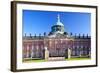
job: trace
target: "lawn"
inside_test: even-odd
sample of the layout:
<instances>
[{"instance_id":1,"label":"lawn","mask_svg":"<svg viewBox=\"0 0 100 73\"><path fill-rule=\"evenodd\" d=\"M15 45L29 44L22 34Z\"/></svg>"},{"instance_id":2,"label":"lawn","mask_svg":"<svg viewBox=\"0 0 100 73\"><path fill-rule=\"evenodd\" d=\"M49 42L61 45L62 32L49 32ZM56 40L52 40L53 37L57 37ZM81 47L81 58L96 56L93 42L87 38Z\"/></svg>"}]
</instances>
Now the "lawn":
<instances>
[{"instance_id":1,"label":"lawn","mask_svg":"<svg viewBox=\"0 0 100 73\"><path fill-rule=\"evenodd\" d=\"M34 63L39 62L47 62L47 60L41 59L24 59L23 62L27 63L36 62ZM68 61L79 60L90 60L92 58L71 58L69 59L64 59Z\"/></svg>"},{"instance_id":2,"label":"lawn","mask_svg":"<svg viewBox=\"0 0 100 73\"><path fill-rule=\"evenodd\" d=\"M25 59L22 61L27 63L28 62L45 62L47 60L41 59L35 59L37 60L32 59L28 59L28 60Z\"/></svg>"},{"instance_id":3,"label":"lawn","mask_svg":"<svg viewBox=\"0 0 100 73\"><path fill-rule=\"evenodd\" d=\"M88 60L92 58L72 58L68 59L65 59L69 61L74 60Z\"/></svg>"}]
</instances>

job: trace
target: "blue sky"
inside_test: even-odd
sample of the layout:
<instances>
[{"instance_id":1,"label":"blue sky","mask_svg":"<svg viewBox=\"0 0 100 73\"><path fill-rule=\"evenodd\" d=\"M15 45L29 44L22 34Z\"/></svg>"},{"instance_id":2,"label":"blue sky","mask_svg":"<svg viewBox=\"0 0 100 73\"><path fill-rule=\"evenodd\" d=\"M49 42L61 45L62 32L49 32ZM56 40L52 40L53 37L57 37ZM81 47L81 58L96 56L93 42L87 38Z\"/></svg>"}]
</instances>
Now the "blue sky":
<instances>
[{"instance_id":1,"label":"blue sky","mask_svg":"<svg viewBox=\"0 0 100 73\"><path fill-rule=\"evenodd\" d=\"M81 36L83 34L87 34L85 35L89 34L90 36L91 30L91 14L89 13L84 13L80 12L82 13L76 12L60 12L56 11L58 12L54 11L44 11L28 10L23 10L23 36L26 32L26 35L29 35L31 33L32 35L36 35L34 34L39 35L41 33L42 36L44 32L49 33L51 30L51 26L55 25L57 21L57 16L59 13L61 21L64 25L65 29L65 31L69 33L72 32L74 35L76 32L77 36L80 32Z\"/></svg>"}]
</instances>

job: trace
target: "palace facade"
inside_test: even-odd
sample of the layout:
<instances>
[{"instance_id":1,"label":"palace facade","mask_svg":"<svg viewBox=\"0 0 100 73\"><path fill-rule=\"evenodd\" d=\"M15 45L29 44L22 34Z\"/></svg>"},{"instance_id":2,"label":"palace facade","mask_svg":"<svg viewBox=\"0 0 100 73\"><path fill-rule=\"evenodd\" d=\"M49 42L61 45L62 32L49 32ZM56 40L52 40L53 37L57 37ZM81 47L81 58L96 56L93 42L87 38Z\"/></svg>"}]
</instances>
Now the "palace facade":
<instances>
[{"instance_id":1,"label":"palace facade","mask_svg":"<svg viewBox=\"0 0 100 73\"><path fill-rule=\"evenodd\" d=\"M38 58L43 59L44 57L44 51L47 50L48 50L49 56L50 57L63 57L67 58L76 57L91 57L91 36L85 35L84 34L82 35L78 34L80 35L73 35L72 33L68 34L70 33L64 31L64 24L62 24L62 22L60 20L60 16L58 15L56 24L51 27L51 30L48 35L47 33L46 35L45 31L43 37L41 34L38 36L34 35L33 37L30 33L30 36L27 36L26 33L24 37L23 35L23 58L33 58L31 59Z\"/></svg>"}]
</instances>

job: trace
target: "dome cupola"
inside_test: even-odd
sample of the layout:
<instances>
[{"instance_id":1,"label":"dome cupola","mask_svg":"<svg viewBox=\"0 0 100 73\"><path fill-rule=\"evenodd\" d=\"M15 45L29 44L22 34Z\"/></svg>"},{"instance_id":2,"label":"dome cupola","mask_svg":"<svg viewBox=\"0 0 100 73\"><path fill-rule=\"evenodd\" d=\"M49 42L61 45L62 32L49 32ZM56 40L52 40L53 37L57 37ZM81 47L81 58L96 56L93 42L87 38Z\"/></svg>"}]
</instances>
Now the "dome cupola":
<instances>
[{"instance_id":1,"label":"dome cupola","mask_svg":"<svg viewBox=\"0 0 100 73\"><path fill-rule=\"evenodd\" d=\"M59 13L57 18L58 18L56 25L63 26L65 26L63 24L60 20L60 16Z\"/></svg>"},{"instance_id":2,"label":"dome cupola","mask_svg":"<svg viewBox=\"0 0 100 73\"><path fill-rule=\"evenodd\" d=\"M58 13L57 20L56 24L51 27L51 33L54 34L59 34L57 33L61 34L64 34L64 26L62 22L60 20L60 15Z\"/></svg>"}]
</instances>

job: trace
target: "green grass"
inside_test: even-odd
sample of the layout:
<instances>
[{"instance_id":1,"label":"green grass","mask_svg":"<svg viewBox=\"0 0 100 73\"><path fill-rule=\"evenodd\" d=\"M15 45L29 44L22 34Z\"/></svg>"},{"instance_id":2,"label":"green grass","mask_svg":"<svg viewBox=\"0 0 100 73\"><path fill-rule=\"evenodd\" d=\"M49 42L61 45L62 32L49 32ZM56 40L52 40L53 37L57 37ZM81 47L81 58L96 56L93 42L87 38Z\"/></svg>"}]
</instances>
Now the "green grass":
<instances>
[{"instance_id":1,"label":"green grass","mask_svg":"<svg viewBox=\"0 0 100 73\"><path fill-rule=\"evenodd\" d=\"M47 62L47 60L41 59L24 59L23 61L24 63L28 63L35 62L35 63L42 62ZM67 61L80 60L90 60L92 58L72 58L68 59L64 59Z\"/></svg>"},{"instance_id":2,"label":"green grass","mask_svg":"<svg viewBox=\"0 0 100 73\"><path fill-rule=\"evenodd\" d=\"M69 61L74 60L88 60L92 58L72 58L68 59L65 59Z\"/></svg>"},{"instance_id":3,"label":"green grass","mask_svg":"<svg viewBox=\"0 0 100 73\"><path fill-rule=\"evenodd\" d=\"M43 59L33 60L35 59L31 59L25 60L24 58L23 62L44 62L47 61Z\"/></svg>"}]
</instances>

